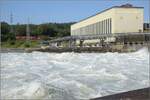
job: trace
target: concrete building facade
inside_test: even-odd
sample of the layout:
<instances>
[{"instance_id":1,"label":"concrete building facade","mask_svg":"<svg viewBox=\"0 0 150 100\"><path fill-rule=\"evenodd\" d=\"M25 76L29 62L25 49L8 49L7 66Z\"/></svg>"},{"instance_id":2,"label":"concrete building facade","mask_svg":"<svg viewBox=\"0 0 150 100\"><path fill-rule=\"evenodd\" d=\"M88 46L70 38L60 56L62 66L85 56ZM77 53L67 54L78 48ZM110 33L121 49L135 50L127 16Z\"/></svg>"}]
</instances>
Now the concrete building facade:
<instances>
[{"instance_id":1,"label":"concrete building facade","mask_svg":"<svg viewBox=\"0 0 150 100\"><path fill-rule=\"evenodd\" d=\"M143 14L144 10L143 7L133 7L132 5L128 4L120 6L115 6L111 8L105 10L95 15L91 16L72 25L71 26L71 34L72 36L77 35L87 35L102 34L106 34L123 33L128 33L139 32L143 32Z\"/></svg>"}]
</instances>

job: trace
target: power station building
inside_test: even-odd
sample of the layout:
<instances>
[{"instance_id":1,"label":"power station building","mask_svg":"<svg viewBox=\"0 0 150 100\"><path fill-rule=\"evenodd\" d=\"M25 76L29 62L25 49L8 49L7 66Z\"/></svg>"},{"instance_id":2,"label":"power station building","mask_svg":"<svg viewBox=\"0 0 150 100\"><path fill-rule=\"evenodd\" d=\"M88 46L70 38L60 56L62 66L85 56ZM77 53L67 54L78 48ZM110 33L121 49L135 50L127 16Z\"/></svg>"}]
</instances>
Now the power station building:
<instances>
[{"instance_id":1,"label":"power station building","mask_svg":"<svg viewBox=\"0 0 150 100\"><path fill-rule=\"evenodd\" d=\"M71 26L71 36L82 35L93 35L97 34L100 35L107 34L124 33L130 33L139 32L143 32L143 14L144 8L142 7L133 7L132 5L128 4L120 6L115 6L105 10L95 15L91 16L76 23L72 25Z\"/></svg>"},{"instance_id":2,"label":"power station building","mask_svg":"<svg viewBox=\"0 0 150 100\"><path fill-rule=\"evenodd\" d=\"M144 35L143 29L144 17L144 7L135 7L130 4L124 4L126 5L116 6L112 7L94 15L80 21L72 25L71 26L71 36L69 36L61 38L56 39L51 41L54 45L66 47L67 46L63 46L63 44L67 45L69 47L92 47L90 46L96 47L109 46L109 47L113 46L117 46L116 48L118 48L118 44L119 45L123 46L125 44L130 44L133 42L137 44L137 43L141 43L146 40L150 40L148 39L144 38L148 36ZM147 25L148 26L144 28L146 28L149 26Z\"/></svg>"}]
</instances>

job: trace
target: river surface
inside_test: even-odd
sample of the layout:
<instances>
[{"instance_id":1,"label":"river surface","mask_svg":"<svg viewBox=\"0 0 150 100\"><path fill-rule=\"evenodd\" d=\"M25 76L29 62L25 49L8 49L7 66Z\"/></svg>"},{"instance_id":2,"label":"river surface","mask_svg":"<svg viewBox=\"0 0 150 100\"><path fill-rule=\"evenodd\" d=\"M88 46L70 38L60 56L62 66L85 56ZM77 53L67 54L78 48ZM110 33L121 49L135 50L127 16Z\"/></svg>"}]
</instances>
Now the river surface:
<instances>
[{"instance_id":1,"label":"river surface","mask_svg":"<svg viewBox=\"0 0 150 100\"><path fill-rule=\"evenodd\" d=\"M1 99L38 99L61 100L74 100L94 98L121 92L148 87L149 85L149 53L146 47L134 53L45 53L41 52L25 53L2 53L1 56Z\"/></svg>"}]
</instances>

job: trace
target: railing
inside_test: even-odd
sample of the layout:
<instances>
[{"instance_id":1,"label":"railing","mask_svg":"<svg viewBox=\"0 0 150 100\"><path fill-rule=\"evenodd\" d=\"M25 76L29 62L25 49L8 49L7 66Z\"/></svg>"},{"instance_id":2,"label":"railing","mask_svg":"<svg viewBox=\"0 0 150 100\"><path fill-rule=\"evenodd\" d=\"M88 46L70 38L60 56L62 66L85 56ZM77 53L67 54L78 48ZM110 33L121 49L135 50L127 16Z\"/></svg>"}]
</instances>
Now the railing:
<instances>
[{"instance_id":1,"label":"railing","mask_svg":"<svg viewBox=\"0 0 150 100\"><path fill-rule=\"evenodd\" d=\"M86 35L80 35L68 36L60 38L55 39L50 41L51 42L59 42L64 41L75 40L79 39L80 40L93 39L98 39L110 37L116 37L127 36L140 35L146 35L150 36L150 33L148 32L144 33L120 33L106 34L100 34Z\"/></svg>"}]
</instances>

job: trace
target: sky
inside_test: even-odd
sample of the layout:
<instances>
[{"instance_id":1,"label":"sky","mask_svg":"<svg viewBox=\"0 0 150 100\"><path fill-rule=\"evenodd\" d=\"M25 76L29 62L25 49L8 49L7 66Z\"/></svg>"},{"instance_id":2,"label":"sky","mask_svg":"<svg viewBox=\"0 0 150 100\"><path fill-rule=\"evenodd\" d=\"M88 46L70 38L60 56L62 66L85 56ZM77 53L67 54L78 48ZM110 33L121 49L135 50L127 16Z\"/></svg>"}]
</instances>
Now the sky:
<instances>
[{"instance_id":1,"label":"sky","mask_svg":"<svg viewBox=\"0 0 150 100\"><path fill-rule=\"evenodd\" d=\"M123 4L129 3L133 5L134 6L144 7L144 22L149 22L150 16L150 10L149 12L150 6L150 1L148 0L0 0L0 20L3 21L10 23L10 18L11 12L13 15L13 24L17 24L18 23L22 24L26 24L29 18L31 24L38 24L52 22L62 23L69 22L75 22L79 21L88 17L104 10L113 6L119 6Z\"/></svg>"}]
</instances>

